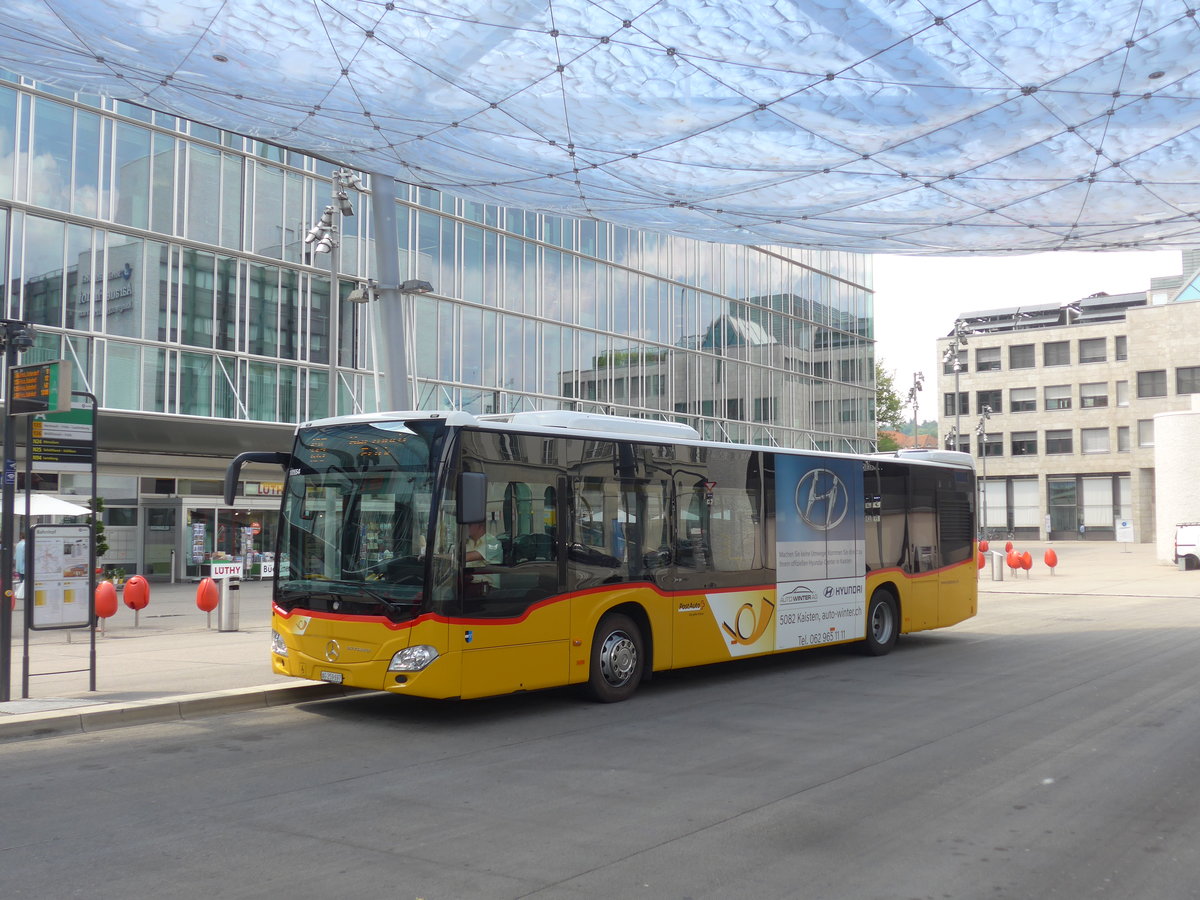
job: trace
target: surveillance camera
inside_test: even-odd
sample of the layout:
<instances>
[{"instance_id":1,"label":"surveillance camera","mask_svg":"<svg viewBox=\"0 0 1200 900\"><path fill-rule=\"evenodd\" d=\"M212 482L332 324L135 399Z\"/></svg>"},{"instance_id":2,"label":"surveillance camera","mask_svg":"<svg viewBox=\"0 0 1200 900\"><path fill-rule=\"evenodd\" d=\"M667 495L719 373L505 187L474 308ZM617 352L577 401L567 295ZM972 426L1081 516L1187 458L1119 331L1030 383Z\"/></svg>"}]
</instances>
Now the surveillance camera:
<instances>
[{"instance_id":1,"label":"surveillance camera","mask_svg":"<svg viewBox=\"0 0 1200 900\"><path fill-rule=\"evenodd\" d=\"M323 234L313 250L319 253L327 253L332 251L335 245L335 243L331 235L327 234Z\"/></svg>"}]
</instances>

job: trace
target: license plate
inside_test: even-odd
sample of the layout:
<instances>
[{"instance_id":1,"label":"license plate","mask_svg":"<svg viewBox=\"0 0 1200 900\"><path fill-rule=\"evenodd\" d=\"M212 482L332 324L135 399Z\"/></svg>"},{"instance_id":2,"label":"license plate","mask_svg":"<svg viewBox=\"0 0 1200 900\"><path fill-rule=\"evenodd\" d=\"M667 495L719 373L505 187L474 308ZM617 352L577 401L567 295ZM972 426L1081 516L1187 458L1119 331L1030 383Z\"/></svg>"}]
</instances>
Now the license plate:
<instances>
[{"instance_id":1,"label":"license plate","mask_svg":"<svg viewBox=\"0 0 1200 900\"><path fill-rule=\"evenodd\" d=\"M339 684L343 683L343 674L338 672L324 671L320 671L320 680L331 683Z\"/></svg>"}]
</instances>

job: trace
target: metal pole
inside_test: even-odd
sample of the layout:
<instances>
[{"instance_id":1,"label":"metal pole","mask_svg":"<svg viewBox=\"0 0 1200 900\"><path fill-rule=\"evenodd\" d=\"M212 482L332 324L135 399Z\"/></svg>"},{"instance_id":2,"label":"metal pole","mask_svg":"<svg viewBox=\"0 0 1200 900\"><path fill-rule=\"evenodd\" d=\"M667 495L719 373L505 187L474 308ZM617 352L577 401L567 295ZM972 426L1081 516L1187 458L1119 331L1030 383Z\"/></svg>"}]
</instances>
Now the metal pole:
<instances>
[{"instance_id":1,"label":"metal pole","mask_svg":"<svg viewBox=\"0 0 1200 900\"><path fill-rule=\"evenodd\" d=\"M960 422L961 416L960 383L960 367L957 345L955 349L954 364L955 388L954 401L956 413L955 416L955 445L952 449L956 451L960 449L958 445L961 433L961 426Z\"/></svg>"},{"instance_id":2,"label":"metal pole","mask_svg":"<svg viewBox=\"0 0 1200 900\"><path fill-rule=\"evenodd\" d=\"M15 432L9 373L16 362L19 351L14 342L14 324L23 324L5 320L4 325L5 363L4 372L5 388L4 440L3 445L3 480L0 516L0 585L3 589L0 593L0 703L11 700L12 639L13 635L12 599L14 595L13 571L15 482Z\"/></svg>"},{"instance_id":3,"label":"metal pole","mask_svg":"<svg viewBox=\"0 0 1200 900\"><path fill-rule=\"evenodd\" d=\"M982 498L981 509L982 511L984 540L990 540L990 532L988 524L987 501L987 493L986 489L987 475L987 469L986 434L981 437L982 471L981 490Z\"/></svg>"},{"instance_id":4,"label":"metal pole","mask_svg":"<svg viewBox=\"0 0 1200 900\"><path fill-rule=\"evenodd\" d=\"M988 526L986 485L987 479L987 439L986 424L990 417L992 411L989 405L984 405L981 410L976 432L980 440L980 453L982 460L982 479L980 483L982 498L981 505L983 538L990 541L990 530Z\"/></svg>"},{"instance_id":5,"label":"metal pole","mask_svg":"<svg viewBox=\"0 0 1200 900\"><path fill-rule=\"evenodd\" d=\"M413 299L401 291L399 245L396 215L395 180L387 176L371 172L370 181L372 192L372 220L378 284L377 299L373 302L376 331L379 337L376 343L380 353L375 366L384 372L384 387L378 402L383 410L413 410L417 408L414 380L411 376L406 342L408 337L408 308Z\"/></svg>"},{"instance_id":6,"label":"metal pole","mask_svg":"<svg viewBox=\"0 0 1200 900\"><path fill-rule=\"evenodd\" d=\"M338 373L340 357L340 320L341 314L340 293L338 284L340 256L340 239L337 216L333 216L330 231L331 246L329 252L330 292L330 313L329 317L330 353L329 365L330 369L329 402L328 414L333 416L338 414L338 399L340 392ZM333 191L337 191L336 180Z\"/></svg>"}]
</instances>

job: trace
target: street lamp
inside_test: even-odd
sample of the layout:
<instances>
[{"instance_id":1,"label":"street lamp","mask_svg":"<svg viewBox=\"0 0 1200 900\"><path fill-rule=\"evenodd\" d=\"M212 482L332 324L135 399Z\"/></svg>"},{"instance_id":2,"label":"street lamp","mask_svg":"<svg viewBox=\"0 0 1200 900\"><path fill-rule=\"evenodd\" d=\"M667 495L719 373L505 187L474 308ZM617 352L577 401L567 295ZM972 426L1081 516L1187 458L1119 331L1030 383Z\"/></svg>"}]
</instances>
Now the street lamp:
<instances>
[{"instance_id":1,"label":"street lamp","mask_svg":"<svg viewBox=\"0 0 1200 900\"><path fill-rule=\"evenodd\" d=\"M978 423L975 430L980 439L980 453L982 460L982 478L980 483L982 499L980 506L982 518L983 536L985 540L990 539L990 532L988 526L986 480L987 482L987 453L986 422L991 418L992 410L990 406L984 405L981 409Z\"/></svg>"},{"instance_id":2,"label":"street lamp","mask_svg":"<svg viewBox=\"0 0 1200 900\"><path fill-rule=\"evenodd\" d=\"M358 176L348 169L338 168L333 171L331 177L331 204L326 206L319 220L306 234L304 242L315 253L329 253L330 293L329 330L330 352L330 392L331 402L336 405L340 392L338 388L338 368L340 360L341 328L341 308L339 284L340 256L341 242L338 235L338 217L344 218L354 216L354 207L349 198L349 190L361 191L364 187ZM350 298L357 302L370 298L369 290L364 297Z\"/></svg>"},{"instance_id":3,"label":"street lamp","mask_svg":"<svg viewBox=\"0 0 1200 900\"><path fill-rule=\"evenodd\" d=\"M913 433L913 447L915 450L918 446L918 393L923 390L923 373L915 372L913 384L908 393L908 402L912 405L913 411L914 432Z\"/></svg>"},{"instance_id":4,"label":"street lamp","mask_svg":"<svg viewBox=\"0 0 1200 900\"><path fill-rule=\"evenodd\" d=\"M961 434L961 424L960 376L962 368L962 362L961 358L962 348L967 345L967 331L962 320L957 319L951 337L951 342L943 357L943 363L952 365L954 377L954 403L955 411L954 444L951 449L959 450L958 441Z\"/></svg>"}]
</instances>

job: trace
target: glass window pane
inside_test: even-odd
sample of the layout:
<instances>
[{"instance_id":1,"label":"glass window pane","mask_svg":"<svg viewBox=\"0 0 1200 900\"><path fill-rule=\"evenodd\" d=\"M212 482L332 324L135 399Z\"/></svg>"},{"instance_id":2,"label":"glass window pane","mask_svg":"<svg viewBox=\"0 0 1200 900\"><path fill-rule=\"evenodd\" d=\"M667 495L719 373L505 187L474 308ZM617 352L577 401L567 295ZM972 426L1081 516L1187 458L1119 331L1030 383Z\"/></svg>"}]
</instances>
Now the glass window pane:
<instances>
[{"instance_id":1,"label":"glass window pane","mask_svg":"<svg viewBox=\"0 0 1200 900\"><path fill-rule=\"evenodd\" d=\"M1081 432L1081 448L1083 453L1109 453L1109 428L1083 428Z\"/></svg>"},{"instance_id":2,"label":"glass window pane","mask_svg":"<svg viewBox=\"0 0 1200 900\"><path fill-rule=\"evenodd\" d=\"M139 395L139 388L142 382L141 375L141 346L109 341L107 348L104 397L101 405L117 409L140 410Z\"/></svg>"},{"instance_id":3,"label":"glass window pane","mask_svg":"<svg viewBox=\"0 0 1200 900\"><path fill-rule=\"evenodd\" d=\"M212 392L213 358L207 355L183 352L180 355L180 374L179 413L207 417L212 415Z\"/></svg>"},{"instance_id":4,"label":"glass window pane","mask_svg":"<svg viewBox=\"0 0 1200 900\"><path fill-rule=\"evenodd\" d=\"M1070 365L1071 361L1070 346L1070 341L1060 341L1058 342L1048 342L1043 344L1043 365L1048 366Z\"/></svg>"},{"instance_id":5,"label":"glass window pane","mask_svg":"<svg viewBox=\"0 0 1200 900\"><path fill-rule=\"evenodd\" d=\"M254 162L253 175L254 192L253 197L250 250L260 255L281 259L284 234L283 216L283 170Z\"/></svg>"},{"instance_id":6,"label":"glass window pane","mask_svg":"<svg viewBox=\"0 0 1200 900\"><path fill-rule=\"evenodd\" d=\"M187 201L185 235L193 240L214 244L219 242L221 154L217 149L196 145L189 145L187 151L188 166Z\"/></svg>"},{"instance_id":7,"label":"glass window pane","mask_svg":"<svg viewBox=\"0 0 1200 900\"><path fill-rule=\"evenodd\" d=\"M1013 527L1041 527L1039 484L1036 479L1014 479L1011 483L1013 522Z\"/></svg>"},{"instance_id":8,"label":"glass window pane","mask_svg":"<svg viewBox=\"0 0 1200 900\"><path fill-rule=\"evenodd\" d=\"M1009 347L1010 369L1031 368L1035 366L1035 346L1031 344L1013 346Z\"/></svg>"},{"instance_id":9,"label":"glass window pane","mask_svg":"<svg viewBox=\"0 0 1200 900\"><path fill-rule=\"evenodd\" d=\"M64 246L66 227L63 222L27 215L24 219L23 269L20 278L24 295L23 313L15 316L37 324L61 326L63 315ZM20 247L14 257L14 267L21 267L22 253Z\"/></svg>"},{"instance_id":10,"label":"glass window pane","mask_svg":"<svg viewBox=\"0 0 1200 900\"><path fill-rule=\"evenodd\" d=\"M115 221L120 224L143 228L149 228L149 203L151 139L149 131L141 127L118 121L115 128L116 137L114 169Z\"/></svg>"},{"instance_id":11,"label":"glass window pane","mask_svg":"<svg viewBox=\"0 0 1200 900\"><path fill-rule=\"evenodd\" d=\"M1137 389L1139 398L1156 397L1166 396L1166 370L1155 370L1153 371L1143 371L1137 373Z\"/></svg>"},{"instance_id":12,"label":"glass window pane","mask_svg":"<svg viewBox=\"0 0 1200 900\"><path fill-rule=\"evenodd\" d=\"M252 361L249 365L249 399L248 406L250 419L262 421L277 421L276 389L277 385L277 367L273 364Z\"/></svg>"},{"instance_id":13,"label":"glass window pane","mask_svg":"<svg viewBox=\"0 0 1200 900\"><path fill-rule=\"evenodd\" d=\"M1106 338L1094 338L1092 339L1083 339L1079 341L1079 363L1102 362L1106 359Z\"/></svg>"},{"instance_id":14,"label":"glass window pane","mask_svg":"<svg viewBox=\"0 0 1200 900\"><path fill-rule=\"evenodd\" d=\"M213 254L186 249L181 253L179 278L181 283L180 298L180 326L179 339L183 344L212 348L214 335L213 309L215 284L215 259Z\"/></svg>"},{"instance_id":15,"label":"glass window pane","mask_svg":"<svg viewBox=\"0 0 1200 900\"><path fill-rule=\"evenodd\" d=\"M233 358L218 356L215 359L216 365L214 369L214 413L215 417L235 419L242 418L239 414L238 391L238 361Z\"/></svg>"},{"instance_id":16,"label":"glass window pane","mask_svg":"<svg viewBox=\"0 0 1200 900\"><path fill-rule=\"evenodd\" d=\"M34 100L34 111L32 152L35 170L30 181L30 201L37 205L63 211L71 209L71 183L73 132L73 111L68 105L37 96Z\"/></svg>"},{"instance_id":17,"label":"glass window pane","mask_svg":"<svg viewBox=\"0 0 1200 900\"><path fill-rule=\"evenodd\" d=\"M0 198L14 199L14 167L21 154L14 152L13 144L17 133L16 120L18 106L16 90L0 84L0 135L4 136L3 144L0 144ZM1 223L4 217L0 217Z\"/></svg>"},{"instance_id":18,"label":"glass window pane","mask_svg":"<svg viewBox=\"0 0 1200 900\"><path fill-rule=\"evenodd\" d=\"M261 266L250 264L248 268L247 288L248 294L247 322L248 328L248 352L255 355L276 356L278 339L278 294L279 268L271 266Z\"/></svg>"},{"instance_id":19,"label":"glass window pane","mask_svg":"<svg viewBox=\"0 0 1200 900\"><path fill-rule=\"evenodd\" d=\"M151 228L159 233L168 234L175 234L175 140L167 135L155 134L153 138L151 212Z\"/></svg>"},{"instance_id":20,"label":"glass window pane","mask_svg":"<svg viewBox=\"0 0 1200 900\"><path fill-rule=\"evenodd\" d=\"M1082 479L1083 523L1085 527L1112 528L1114 524L1113 483L1111 476L1103 477L1086 477Z\"/></svg>"}]
</instances>

